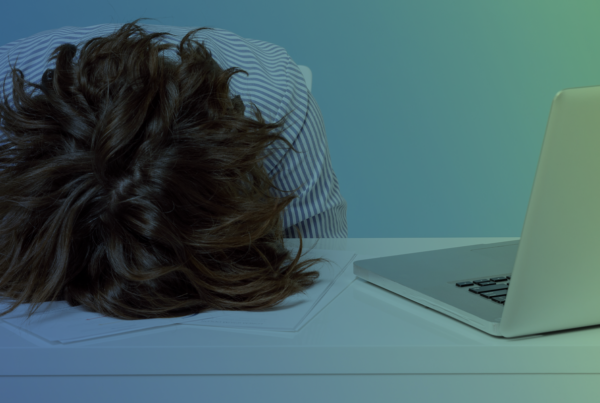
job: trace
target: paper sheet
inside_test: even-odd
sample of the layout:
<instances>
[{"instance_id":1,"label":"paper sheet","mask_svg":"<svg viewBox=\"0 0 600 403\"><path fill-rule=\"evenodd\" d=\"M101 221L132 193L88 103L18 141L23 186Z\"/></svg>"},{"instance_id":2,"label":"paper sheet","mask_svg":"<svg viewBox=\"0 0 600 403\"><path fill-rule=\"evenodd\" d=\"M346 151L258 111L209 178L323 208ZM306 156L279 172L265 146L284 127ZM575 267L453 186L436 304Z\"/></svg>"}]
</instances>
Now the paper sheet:
<instances>
[{"instance_id":1,"label":"paper sheet","mask_svg":"<svg viewBox=\"0 0 600 403\"><path fill-rule=\"evenodd\" d=\"M15 327L32 333L47 340L66 343L134 331L182 323L200 326L212 326L287 331L297 331L302 327L350 284L355 277L352 271L352 262L358 257L354 252L313 249L307 252L304 248L302 260L324 257L333 263L316 264L310 268L320 272L320 278L302 294L293 295L274 308L261 312L237 311L218 311L214 310L178 318L133 320L124 320L103 316L80 306L72 307L63 301L45 303L31 318L27 319L28 304L24 304L11 313L0 318L5 322ZM294 253L298 248L288 248Z\"/></svg>"}]
</instances>

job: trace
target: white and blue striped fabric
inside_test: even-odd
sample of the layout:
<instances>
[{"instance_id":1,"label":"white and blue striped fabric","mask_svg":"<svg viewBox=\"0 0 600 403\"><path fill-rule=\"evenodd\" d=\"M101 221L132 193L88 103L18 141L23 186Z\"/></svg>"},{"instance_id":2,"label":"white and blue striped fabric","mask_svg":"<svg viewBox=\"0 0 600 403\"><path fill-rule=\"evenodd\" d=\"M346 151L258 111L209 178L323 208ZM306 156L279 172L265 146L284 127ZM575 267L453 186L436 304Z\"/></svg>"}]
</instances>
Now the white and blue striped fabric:
<instances>
[{"instance_id":1,"label":"white and blue striped fabric","mask_svg":"<svg viewBox=\"0 0 600 403\"><path fill-rule=\"evenodd\" d=\"M264 161L264 165L278 188L288 191L297 188L297 197L285 209L283 219L286 238L299 238L293 225L299 225L303 238L347 238L346 200L341 195L337 178L332 167L323 119L319 107L307 87L301 72L296 64L282 47L262 41L243 38L226 30L216 29L198 31L193 38L209 49L214 59L222 68L239 67L250 74L236 73L229 82L232 95L240 95L246 108L245 115L253 118L250 100L258 107L267 122L275 122L291 111L283 135L300 153L293 152L282 140L272 144L266 151L274 153ZM52 52L59 44L70 43L76 45L80 51L82 44L95 37L104 37L116 31L123 24L104 24L87 27L66 27L42 32L27 38L21 39L0 47L0 83L7 77L5 89L9 104L13 107L12 86L9 63L22 71L26 80L39 83L45 70L54 67L55 62L47 62ZM180 27L140 24L148 33L161 32L171 33L160 39L162 43L178 44L188 31L199 27ZM163 55L178 60L174 50L169 49ZM278 197L291 194L273 190ZM4 96L0 84L0 96Z\"/></svg>"}]
</instances>

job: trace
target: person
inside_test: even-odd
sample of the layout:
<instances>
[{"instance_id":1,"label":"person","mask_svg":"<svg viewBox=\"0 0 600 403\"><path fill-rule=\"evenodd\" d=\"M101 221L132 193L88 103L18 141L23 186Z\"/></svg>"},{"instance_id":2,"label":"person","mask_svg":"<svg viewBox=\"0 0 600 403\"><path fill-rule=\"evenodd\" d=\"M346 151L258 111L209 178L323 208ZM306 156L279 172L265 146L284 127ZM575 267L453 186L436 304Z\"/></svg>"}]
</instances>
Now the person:
<instances>
[{"instance_id":1,"label":"person","mask_svg":"<svg viewBox=\"0 0 600 403\"><path fill-rule=\"evenodd\" d=\"M45 302L60 300L120 319L164 318L188 315L210 309L233 310L258 310L268 308L313 284L319 272L307 270L324 259L301 260L302 237L347 237L346 204L331 165L322 116L296 64L283 48L261 41L242 38L225 30L207 27L194 29L138 24L139 19L119 27L112 24L47 31L0 47L0 74L4 76L0 120L0 297L11 302L0 316L27 302L30 316ZM300 236L300 248L295 256L283 246L283 238Z\"/></svg>"}]
</instances>

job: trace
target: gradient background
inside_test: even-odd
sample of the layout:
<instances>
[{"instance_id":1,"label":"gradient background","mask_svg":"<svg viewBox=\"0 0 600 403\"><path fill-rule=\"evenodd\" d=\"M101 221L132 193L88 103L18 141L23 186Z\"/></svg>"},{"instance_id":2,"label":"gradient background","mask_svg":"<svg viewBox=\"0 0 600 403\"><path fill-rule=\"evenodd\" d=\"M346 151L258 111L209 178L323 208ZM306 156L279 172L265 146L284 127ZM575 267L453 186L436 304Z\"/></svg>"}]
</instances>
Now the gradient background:
<instances>
[{"instance_id":1,"label":"gradient background","mask_svg":"<svg viewBox=\"0 0 600 403\"><path fill-rule=\"evenodd\" d=\"M129 22L140 17L156 18L141 23L195 27L208 26L223 28L247 38L264 40L284 47L297 63L309 66L313 72L313 93L324 116L333 166L348 206L349 238L420 237L520 237L552 99L561 88L600 85L600 55L597 44L600 32L600 2L593 0L552 1L546 0L511 0L497 1L463 0L395 1L253 0L203 1L181 0L80 1L82 0L24 1L4 3L0 15L0 43L4 44L42 31L61 27Z\"/></svg>"},{"instance_id":2,"label":"gradient background","mask_svg":"<svg viewBox=\"0 0 600 403\"><path fill-rule=\"evenodd\" d=\"M377 0L309 0L295 1L273 0L92 0L3 0L0 15L0 45L61 26L87 26L105 23L126 23L140 17L156 18L141 23L195 27L206 26L227 29L243 37L262 40L284 47L297 63L311 67L313 74L313 92L325 120L333 166L348 204L349 238L428 237L520 237L552 99L561 88L600 85L600 53L597 45L600 32L600 2L596 0L489 0L419 0L407 1ZM269 390L279 393L285 386L282 381L269 385Z\"/></svg>"}]
</instances>

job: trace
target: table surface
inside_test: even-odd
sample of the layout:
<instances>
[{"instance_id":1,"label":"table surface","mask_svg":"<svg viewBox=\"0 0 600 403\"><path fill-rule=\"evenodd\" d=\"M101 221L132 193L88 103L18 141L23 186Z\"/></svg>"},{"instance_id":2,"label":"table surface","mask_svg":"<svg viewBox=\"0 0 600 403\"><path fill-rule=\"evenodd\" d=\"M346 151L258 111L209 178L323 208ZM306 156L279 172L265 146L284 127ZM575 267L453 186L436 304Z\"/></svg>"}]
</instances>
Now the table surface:
<instances>
[{"instance_id":1,"label":"table surface","mask_svg":"<svg viewBox=\"0 0 600 403\"><path fill-rule=\"evenodd\" d=\"M377 374L600 374L600 326L513 339L494 337L357 278L334 300L298 332L274 332L204 327L183 324L145 330L73 343L52 345L26 332L19 334L4 322L0 328L0 376L83 375L158 375ZM359 258L378 257L452 247L514 240L519 238L403 238L389 239L368 238L364 239L304 239L304 247L353 251L359 254ZM296 239L286 239L287 246L299 245Z\"/></svg>"}]
</instances>

